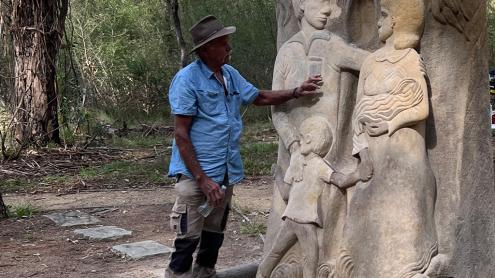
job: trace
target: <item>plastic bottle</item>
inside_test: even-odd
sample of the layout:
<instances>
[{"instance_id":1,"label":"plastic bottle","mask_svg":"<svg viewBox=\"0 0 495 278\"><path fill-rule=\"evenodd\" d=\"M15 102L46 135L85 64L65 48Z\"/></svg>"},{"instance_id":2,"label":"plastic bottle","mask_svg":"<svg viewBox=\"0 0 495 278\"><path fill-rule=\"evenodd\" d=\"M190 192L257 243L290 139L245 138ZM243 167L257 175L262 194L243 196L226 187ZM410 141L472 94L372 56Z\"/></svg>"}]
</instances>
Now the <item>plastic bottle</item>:
<instances>
[{"instance_id":1,"label":"plastic bottle","mask_svg":"<svg viewBox=\"0 0 495 278\"><path fill-rule=\"evenodd\" d=\"M208 201L206 201L201 205L199 206L197 210L202 216L206 218L213 210L215 208L209 204ZM223 185L222 184L221 189L224 193L226 189L227 189L225 185Z\"/></svg>"}]
</instances>

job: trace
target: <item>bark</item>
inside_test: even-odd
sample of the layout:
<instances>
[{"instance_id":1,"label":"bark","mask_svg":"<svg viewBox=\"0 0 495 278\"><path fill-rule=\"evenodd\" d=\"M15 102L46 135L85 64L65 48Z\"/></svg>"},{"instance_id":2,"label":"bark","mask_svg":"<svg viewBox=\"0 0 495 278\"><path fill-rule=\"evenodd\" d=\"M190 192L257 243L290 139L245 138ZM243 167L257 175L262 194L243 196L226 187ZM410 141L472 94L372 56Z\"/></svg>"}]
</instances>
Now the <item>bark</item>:
<instances>
[{"instance_id":1,"label":"bark","mask_svg":"<svg viewBox=\"0 0 495 278\"><path fill-rule=\"evenodd\" d=\"M41 0L12 0L12 24L11 31L13 36L14 54L14 70L16 78L14 86L13 107L15 116L14 125L15 138L23 145L30 144L43 145L49 142L60 143L57 112L58 106L56 80L56 60L63 34L65 20L68 9L68 0L45 1Z\"/></svg>"},{"instance_id":2,"label":"bark","mask_svg":"<svg viewBox=\"0 0 495 278\"><path fill-rule=\"evenodd\" d=\"M2 193L0 191L0 220L3 219L4 219L8 218L7 209L7 208L4 202L2 197Z\"/></svg>"},{"instance_id":3,"label":"bark","mask_svg":"<svg viewBox=\"0 0 495 278\"><path fill-rule=\"evenodd\" d=\"M183 37L180 19L179 16L179 5L178 0L165 0L166 9L170 18L171 23L175 33L177 41L181 54L181 66L183 67L187 66L188 62L188 55L185 41Z\"/></svg>"}]
</instances>

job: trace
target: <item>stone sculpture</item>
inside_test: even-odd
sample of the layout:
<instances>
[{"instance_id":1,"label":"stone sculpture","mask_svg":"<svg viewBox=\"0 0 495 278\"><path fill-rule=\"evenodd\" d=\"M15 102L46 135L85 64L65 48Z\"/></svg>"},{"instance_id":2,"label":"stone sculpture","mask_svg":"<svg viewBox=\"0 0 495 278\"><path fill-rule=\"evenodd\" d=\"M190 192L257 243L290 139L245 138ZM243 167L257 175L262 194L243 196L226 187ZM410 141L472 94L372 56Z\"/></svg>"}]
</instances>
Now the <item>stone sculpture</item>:
<instances>
[{"instance_id":1,"label":"stone sculpture","mask_svg":"<svg viewBox=\"0 0 495 278\"><path fill-rule=\"evenodd\" d=\"M307 277L312 274L319 278L430 277L495 277L495 192L489 130L487 64L485 0L336 0L332 2L320 0L277 0L277 8L279 53L276 60L273 85L275 89L291 88L308 75L321 73L324 81L319 98L306 102L296 100L273 109L273 120L281 139L275 177L275 185L265 248L265 260L276 247L278 234L283 232L283 217L290 196L287 184L306 185L300 142L301 123L309 117L324 117L333 136L332 145L323 159L333 166L331 185L324 186L319 196L321 224L315 225L318 245L318 256L314 255L309 263L305 244L298 239L286 245L269 268L261 277ZM360 68L367 53L353 46L349 42L375 51ZM339 16L331 17L336 3L339 8ZM380 17L380 37L375 29ZM317 270L308 274L307 265ZM360 81L358 87L355 77L358 73ZM330 15L329 22L321 19Z\"/></svg>"},{"instance_id":2,"label":"stone sculpture","mask_svg":"<svg viewBox=\"0 0 495 278\"><path fill-rule=\"evenodd\" d=\"M319 247L317 230L323 228L321 213L321 195L326 184L330 184L334 172L332 168L323 158L328 152L333 140L329 124L326 119L320 116L314 116L303 121L300 128L300 149L301 157L297 157L301 163L292 163L287 170L284 180L290 187L287 206L282 217L284 221L279 230L274 243L259 267L259 277L269 277L275 267L285 254L295 243L299 242L302 249L303 263L303 277L316 277L319 258Z\"/></svg>"},{"instance_id":3,"label":"stone sculpture","mask_svg":"<svg viewBox=\"0 0 495 278\"><path fill-rule=\"evenodd\" d=\"M429 157L437 182L437 196L435 206L435 219L439 243L439 258L444 266L431 272L439 277L495 277L495 222L493 218L495 210L495 188L493 184L493 159L491 153L492 136L488 127L489 121L488 109L489 101L487 73L489 56L487 49L486 12L487 0L425 0L427 7L425 31L421 43L421 51L428 73L431 90L431 109L427 124L426 139Z\"/></svg>"},{"instance_id":4,"label":"stone sculpture","mask_svg":"<svg viewBox=\"0 0 495 278\"><path fill-rule=\"evenodd\" d=\"M334 6L330 0L293 0L292 4L293 10L298 19L301 30L281 46L275 63L273 83L273 89L284 89L296 87L298 81L303 79L310 75L321 75L323 80L320 97L307 100L297 99L290 101L285 105L278 106L273 108L273 121L276 129L280 136L278 164L276 172L276 182L277 192L281 192L274 200L274 208L270 216L271 222L277 223L276 227L269 227L268 238L275 237L278 233L282 215L285 210L286 202L282 196L288 196L284 181L284 177L290 163L295 171L296 180L301 174L302 165L294 165L301 162L299 147L299 127L306 118L317 116L324 117L329 124L331 134L336 138L333 143L325 158L328 160L338 148L340 138L338 129L340 113L348 113L352 115L352 111L340 111L340 103L346 101L341 98L341 92L350 91L350 85L341 83L343 70L358 70L365 58L369 53L347 43L338 36L328 31L325 26ZM345 192L328 188L324 188L322 196L322 202L330 205L334 208L323 211L321 217L324 227L317 234L319 247L323 245L322 240L332 238L336 240L342 236L337 234L342 232L343 217L345 213ZM327 244L328 248L318 249L320 261L325 259L332 252L336 253L338 249ZM296 244L287 254L300 250L300 244ZM265 246L266 253L271 249L273 242L269 241ZM351 145L351 141L345 144Z\"/></svg>"},{"instance_id":5,"label":"stone sculpture","mask_svg":"<svg viewBox=\"0 0 495 278\"><path fill-rule=\"evenodd\" d=\"M337 273L342 277L412 277L425 272L438 249L434 219L434 205L436 193L435 179L428 160L425 144L425 122L428 116L429 107L425 68L419 55L414 48L418 46L423 31L424 7L422 0L382 0L379 27L379 37L386 44L367 58L362 67L359 80L357 102L353 116L354 144L353 154L358 155L367 149L373 170L373 176L369 182L358 183L350 203L344 235L343 249L337 267Z\"/></svg>"}]
</instances>

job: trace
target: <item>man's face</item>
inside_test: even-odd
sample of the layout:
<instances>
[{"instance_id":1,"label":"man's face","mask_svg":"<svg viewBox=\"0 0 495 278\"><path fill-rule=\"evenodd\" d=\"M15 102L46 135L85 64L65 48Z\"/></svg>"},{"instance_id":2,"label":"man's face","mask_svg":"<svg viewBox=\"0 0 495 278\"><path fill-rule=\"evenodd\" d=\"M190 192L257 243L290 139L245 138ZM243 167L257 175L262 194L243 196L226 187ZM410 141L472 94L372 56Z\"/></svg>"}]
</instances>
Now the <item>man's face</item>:
<instances>
[{"instance_id":1,"label":"man's face","mask_svg":"<svg viewBox=\"0 0 495 278\"><path fill-rule=\"evenodd\" d=\"M229 42L229 36L227 35L215 39L207 43L204 47L204 54L208 60L220 66L228 63L229 61L232 50L232 48Z\"/></svg>"},{"instance_id":2,"label":"man's face","mask_svg":"<svg viewBox=\"0 0 495 278\"><path fill-rule=\"evenodd\" d=\"M331 4L329 0L307 0L302 3L302 7L304 11L304 15L303 20L305 20L313 27L318 30L322 30L325 26L331 13Z\"/></svg>"}]
</instances>

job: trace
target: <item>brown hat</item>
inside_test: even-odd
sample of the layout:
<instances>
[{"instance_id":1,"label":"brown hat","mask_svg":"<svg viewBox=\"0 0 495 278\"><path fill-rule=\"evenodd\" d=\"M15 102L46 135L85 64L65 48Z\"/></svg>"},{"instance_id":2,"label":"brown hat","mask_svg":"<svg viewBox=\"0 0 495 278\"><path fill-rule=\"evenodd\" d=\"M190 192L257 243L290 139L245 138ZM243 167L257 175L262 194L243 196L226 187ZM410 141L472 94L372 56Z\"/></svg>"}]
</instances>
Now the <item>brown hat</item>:
<instances>
[{"instance_id":1,"label":"brown hat","mask_svg":"<svg viewBox=\"0 0 495 278\"><path fill-rule=\"evenodd\" d=\"M191 53L208 42L220 37L234 33L236 31L236 27L232 26L225 27L216 17L212 15L208 15L201 19L189 29L194 43L194 47L191 51Z\"/></svg>"}]
</instances>

